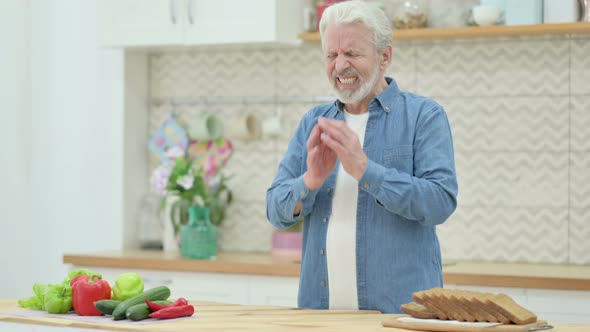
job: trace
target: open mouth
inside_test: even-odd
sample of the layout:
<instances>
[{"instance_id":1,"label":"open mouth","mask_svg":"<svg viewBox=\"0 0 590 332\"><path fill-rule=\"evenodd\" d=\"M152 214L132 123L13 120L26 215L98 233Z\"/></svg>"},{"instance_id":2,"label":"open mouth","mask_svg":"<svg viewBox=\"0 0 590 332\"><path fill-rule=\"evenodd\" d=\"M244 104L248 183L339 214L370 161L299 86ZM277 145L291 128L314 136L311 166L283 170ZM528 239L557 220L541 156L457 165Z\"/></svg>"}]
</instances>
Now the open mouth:
<instances>
[{"instance_id":1,"label":"open mouth","mask_svg":"<svg viewBox=\"0 0 590 332\"><path fill-rule=\"evenodd\" d=\"M355 76L341 76L336 78L339 86L342 88L351 88L355 86L358 81L358 78Z\"/></svg>"},{"instance_id":2,"label":"open mouth","mask_svg":"<svg viewBox=\"0 0 590 332\"><path fill-rule=\"evenodd\" d=\"M355 77L339 77L338 79L340 83L346 85L352 84L358 79Z\"/></svg>"}]
</instances>

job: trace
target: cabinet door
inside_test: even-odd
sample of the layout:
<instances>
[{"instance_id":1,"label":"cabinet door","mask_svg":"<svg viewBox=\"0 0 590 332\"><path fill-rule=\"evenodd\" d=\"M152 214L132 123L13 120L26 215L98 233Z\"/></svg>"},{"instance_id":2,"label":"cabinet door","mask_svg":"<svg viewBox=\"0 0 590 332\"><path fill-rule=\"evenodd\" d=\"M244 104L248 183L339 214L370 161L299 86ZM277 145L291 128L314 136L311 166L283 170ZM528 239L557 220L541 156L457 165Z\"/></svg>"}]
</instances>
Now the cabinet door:
<instances>
[{"instance_id":1,"label":"cabinet door","mask_svg":"<svg viewBox=\"0 0 590 332\"><path fill-rule=\"evenodd\" d=\"M102 46L131 46L166 45L179 45L183 43L183 28L186 23L186 0L98 0L99 32Z\"/></svg>"},{"instance_id":2,"label":"cabinet door","mask_svg":"<svg viewBox=\"0 0 590 332\"><path fill-rule=\"evenodd\" d=\"M264 276L250 276L249 299L249 304L254 305L267 305L291 307L292 308L297 307L297 302L299 283L299 277L286 277Z\"/></svg>"},{"instance_id":3,"label":"cabinet door","mask_svg":"<svg viewBox=\"0 0 590 332\"><path fill-rule=\"evenodd\" d=\"M188 22L185 38L187 44L211 44L274 41L276 34L276 0L218 0L214 1L206 0L187 0L187 18Z\"/></svg>"}]
</instances>

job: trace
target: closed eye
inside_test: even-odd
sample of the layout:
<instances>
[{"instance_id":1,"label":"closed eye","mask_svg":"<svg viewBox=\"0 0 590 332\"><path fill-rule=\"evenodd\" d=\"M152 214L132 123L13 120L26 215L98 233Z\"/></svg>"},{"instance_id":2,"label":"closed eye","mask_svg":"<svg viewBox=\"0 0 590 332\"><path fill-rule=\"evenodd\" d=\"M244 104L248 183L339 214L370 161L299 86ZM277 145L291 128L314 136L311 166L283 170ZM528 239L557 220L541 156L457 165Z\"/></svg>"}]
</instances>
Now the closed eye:
<instances>
[{"instance_id":1,"label":"closed eye","mask_svg":"<svg viewBox=\"0 0 590 332\"><path fill-rule=\"evenodd\" d=\"M345 55L347 57L355 58L360 56L361 55L356 53L350 52L346 52Z\"/></svg>"}]
</instances>

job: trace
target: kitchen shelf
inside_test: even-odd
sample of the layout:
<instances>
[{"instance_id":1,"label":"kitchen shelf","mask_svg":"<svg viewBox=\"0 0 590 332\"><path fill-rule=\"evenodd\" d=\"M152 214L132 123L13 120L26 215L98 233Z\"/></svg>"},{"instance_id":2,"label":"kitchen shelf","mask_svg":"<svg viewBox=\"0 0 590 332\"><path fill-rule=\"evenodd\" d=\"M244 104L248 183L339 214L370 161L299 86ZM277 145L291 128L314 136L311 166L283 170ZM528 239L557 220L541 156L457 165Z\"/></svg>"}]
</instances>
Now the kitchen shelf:
<instances>
[{"instance_id":1,"label":"kitchen shelf","mask_svg":"<svg viewBox=\"0 0 590 332\"><path fill-rule=\"evenodd\" d=\"M574 23L545 24L531 25L509 26L500 25L498 26L476 27L444 28L401 29L395 30L393 36L393 40L430 40L439 39L486 38L503 37L524 36L547 35L590 34L590 22L578 22ZM309 42L320 42L320 32L306 32L297 36L304 41Z\"/></svg>"}]
</instances>

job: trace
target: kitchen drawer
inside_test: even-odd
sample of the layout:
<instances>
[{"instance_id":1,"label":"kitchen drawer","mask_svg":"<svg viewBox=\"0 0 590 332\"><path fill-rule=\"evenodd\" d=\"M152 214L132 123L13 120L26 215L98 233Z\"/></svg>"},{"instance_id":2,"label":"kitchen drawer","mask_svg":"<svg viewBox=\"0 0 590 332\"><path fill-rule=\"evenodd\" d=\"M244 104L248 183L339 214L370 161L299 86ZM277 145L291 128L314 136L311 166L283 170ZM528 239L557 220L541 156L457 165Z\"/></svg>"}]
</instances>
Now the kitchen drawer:
<instances>
[{"instance_id":1,"label":"kitchen drawer","mask_svg":"<svg viewBox=\"0 0 590 332\"><path fill-rule=\"evenodd\" d=\"M445 285L445 288L471 290L495 293L503 293L512 297L520 305L537 314L539 318L554 323L590 324L590 291L551 290L498 287L469 286L457 285Z\"/></svg>"},{"instance_id":2,"label":"kitchen drawer","mask_svg":"<svg viewBox=\"0 0 590 332\"><path fill-rule=\"evenodd\" d=\"M590 291L577 291L555 290L529 289L527 290L528 306L530 310L540 313L556 313L570 315L585 315L590 317Z\"/></svg>"},{"instance_id":3,"label":"kitchen drawer","mask_svg":"<svg viewBox=\"0 0 590 332\"><path fill-rule=\"evenodd\" d=\"M135 270L124 269L104 268L80 267L76 267L76 269L81 268L85 268L102 274L103 279L107 280L111 286L113 286L117 277L123 273L132 272L136 272L141 276L144 283L144 290L160 286L167 286L172 288L173 280L170 273L163 271L141 270L133 269Z\"/></svg>"},{"instance_id":4,"label":"kitchen drawer","mask_svg":"<svg viewBox=\"0 0 590 332\"><path fill-rule=\"evenodd\" d=\"M106 280L113 284L119 274L132 271L138 273L142 278L146 289L162 286L168 286L171 290L171 298L184 297L190 301L207 301L240 304L275 305L293 307L297 306L298 277L276 277L219 273L210 273L169 271L113 268L100 267L72 266L72 270L76 269L87 268L101 273Z\"/></svg>"},{"instance_id":5,"label":"kitchen drawer","mask_svg":"<svg viewBox=\"0 0 590 332\"><path fill-rule=\"evenodd\" d=\"M249 286L248 275L225 274L217 273L173 273L173 289L175 293L190 300L199 301L209 301L236 304L248 304L248 288Z\"/></svg>"},{"instance_id":6,"label":"kitchen drawer","mask_svg":"<svg viewBox=\"0 0 590 332\"><path fill-rule=\"evenodd\" d=\"M289 307L297 307L297 301L299 282L299 277L277 277L255 276L250 276L250 282L249 295L250 303L254 305L275 305Z\"/></svg>"}]
</instances>

